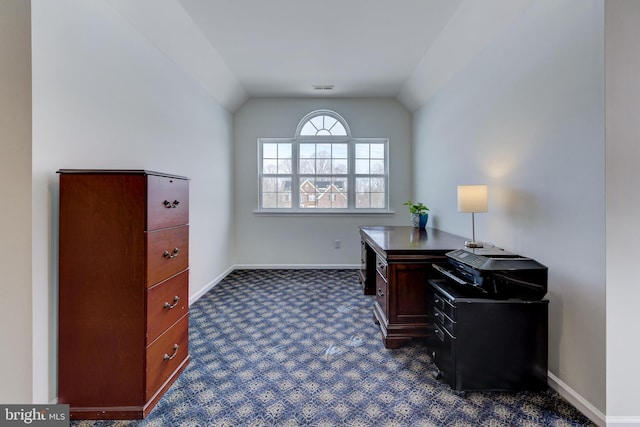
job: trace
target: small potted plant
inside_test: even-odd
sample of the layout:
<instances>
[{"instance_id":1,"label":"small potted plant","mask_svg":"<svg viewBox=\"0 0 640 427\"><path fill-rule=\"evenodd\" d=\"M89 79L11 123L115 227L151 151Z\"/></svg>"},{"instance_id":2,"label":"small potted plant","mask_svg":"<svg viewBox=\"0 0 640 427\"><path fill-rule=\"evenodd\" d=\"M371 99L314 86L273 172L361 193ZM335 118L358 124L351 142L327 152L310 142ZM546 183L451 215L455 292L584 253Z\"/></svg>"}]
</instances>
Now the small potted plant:
<instances>
[{"instance_id":1,"label":"small potted plant","mask_svg":"<svg viewBox=\"0 0 640 427\"><path fill-rule=\"evenodd\" d=\"M417 228L425 228L428 220L428 207L421 202L414 202L411 200L409 200L402 205L404 206L408 206L410 214L410 223L412 227Z\"/></svg>"}]
</instances>

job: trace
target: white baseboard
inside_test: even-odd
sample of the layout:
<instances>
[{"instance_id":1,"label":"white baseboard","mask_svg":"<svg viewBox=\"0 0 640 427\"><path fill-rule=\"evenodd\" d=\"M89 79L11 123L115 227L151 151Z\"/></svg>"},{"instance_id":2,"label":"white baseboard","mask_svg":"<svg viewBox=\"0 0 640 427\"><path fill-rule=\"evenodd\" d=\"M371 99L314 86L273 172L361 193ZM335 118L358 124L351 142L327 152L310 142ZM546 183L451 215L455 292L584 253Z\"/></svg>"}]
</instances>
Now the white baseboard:
<instances>
[{"instance_id":1,"label":"white baseboard","mask_svg":"<svg viewBox=\"0 0 640 427\"><path fill-rule=\"evenodd\" d=\"M235 269L234 266L231 266L221 274L214 279L210 282L204 287L195 294L190 297L189 301L189 305L192 305L194 303L210 290L213 288L229 274Z\"/></svg>"},{"instance_id":2,"label":"white baseboard","mask_svg":"<svg viewBox=\"0 0 640 427\"><path fill-rule=\"evenodd\" d=\"M607 426L626 427L636 427L640 426L640 417L625 417L610 416L606 417L607 421Z\"/></svg>"},{"instance_id":3,"label":"white baseboard","mask_svg":"<svg viewBox=\"0 0 640 427\"><path fill-rule=\"evenodd\" d=\"M233 269L243 270L248 269L359 269L361 265L357 264L286 264L236 264Z\"/></svg>"},{"instance_id":4,"label":"white baseboard","mask_svg":"<svg viewBox=\"0 0 640 427\"><path fill-rule=\"evenodd\" d=\"M556 391L560 395L597 425L601 427L606 426L610 419L605 416L605 415L586 400L574 390L552 373L548 372L549 387Z\"/></svg>"}]
</instances>

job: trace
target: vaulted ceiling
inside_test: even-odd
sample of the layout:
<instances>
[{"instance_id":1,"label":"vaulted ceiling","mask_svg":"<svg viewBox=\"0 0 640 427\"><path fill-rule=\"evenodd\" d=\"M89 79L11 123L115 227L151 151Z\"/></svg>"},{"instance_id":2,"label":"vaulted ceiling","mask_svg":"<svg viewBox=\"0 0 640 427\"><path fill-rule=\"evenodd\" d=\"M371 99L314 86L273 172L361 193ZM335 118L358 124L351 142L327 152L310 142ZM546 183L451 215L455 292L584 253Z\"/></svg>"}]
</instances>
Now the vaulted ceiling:
<instances>
[{"instance_id":1,"label":"vaulted ceiling","mask_svg":"<svg viewBox=\"0 0 640 427\"><path fill-rule=\"evenodd\" d=\"M396 97L411 111L421 106L444 84L470 61L501 31L523 12L531 0L325 0L321 1L301 0L108 0L138 30L212 94L226 108L233 111L249 97L303 97L307 96L368 97Z\"/></svg>"}]
</instances>

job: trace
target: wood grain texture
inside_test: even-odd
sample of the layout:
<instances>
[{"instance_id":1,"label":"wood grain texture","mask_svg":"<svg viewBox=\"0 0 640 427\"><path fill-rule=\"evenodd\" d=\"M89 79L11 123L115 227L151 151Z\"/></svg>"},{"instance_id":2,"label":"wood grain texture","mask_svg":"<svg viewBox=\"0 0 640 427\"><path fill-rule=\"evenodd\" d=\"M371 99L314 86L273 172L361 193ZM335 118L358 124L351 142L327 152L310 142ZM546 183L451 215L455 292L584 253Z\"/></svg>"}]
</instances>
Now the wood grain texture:
<instances>
[{"instance_id":1,"label":"wood grain texture","mask_svg":"<svg viewBox=\"0 0 640 427\"><path fill-rule=\"evenodd\" d=\"M71 419L123 419L144 417L188 363L188 345L182 346L180 357L171 359L171 368L148 370L149 352L153 348L149 333L157 343L166 336L185 344L189 324L179 320L188 316L188 181L180 177L151 175L146 171L60 170L59 279L58 402L69 404ZM169 194L168 198L180 199L179 208L168 208L149 222L149 193L157 200L160 194ZM170 294L172 301L176 293L181 295L180 303L166 316L147 310L150 300L161 299ZM181 248L177 257L149 256L150 240L154 249L165 246L172 252L175 247ZM170 224L176 227L146 230L149 223L159 226ZM171 191L163 190L168 184Z\"/></svg>"},{"instance_id":2,"label":"wood grain texture","mask_svg":"<svg viewBox=\"0 0 640 427\"><path fill-rule=\"evenodd\" d=\"M365 268L362 273L375 276L364 280L376 282L376 299L373 312L375 321L379 324L384 344L386 348L397 348L413 338L430 336L433 332L433 319L428 307L427 281L435 275L432 264L446 262L445 253L464 246L465 238L434 229L422 229L398 226L359 227L362 243L367 246L364 251L370 250L376 253L375 270L371 273Z\"/></svg>"}]
</instances>

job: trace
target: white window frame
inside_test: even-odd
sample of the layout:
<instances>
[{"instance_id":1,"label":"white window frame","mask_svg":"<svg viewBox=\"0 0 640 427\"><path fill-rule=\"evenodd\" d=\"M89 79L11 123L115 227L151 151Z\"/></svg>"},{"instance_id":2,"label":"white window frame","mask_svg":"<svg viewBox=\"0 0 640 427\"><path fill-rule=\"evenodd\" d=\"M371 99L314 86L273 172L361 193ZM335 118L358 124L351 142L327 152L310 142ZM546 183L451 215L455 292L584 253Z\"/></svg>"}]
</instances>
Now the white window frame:
<instances>
[{"instance_id":1,"label":"white window frame","mask_svg":"<svg viewBox=\"0 0 640 427\"><path fill-rule=\"evenodd\" d=\"M305 116L300 122L296 130L296 138L258 138L258 206L257 213L281 214L344 214L391 213L389 203L389 140L385 138L352 138L347 122L338 114L329 110L317 110ZM299 145L306 142L321 143L346 143L348 149L347 194L348 206L344 208L300 208L300 193L299 189L301 182L299 170ZM280 143L291 144L291 174L279 174L283 176L291 176L291 207L281 208L263 208L263 194L262 183L264 177L276 177L276 174L265 174L263 166L263 144ZM355 174L356 152L357 143L367 143L384 144L384 174ZM356 208L356 177L382 177L384 184L384 208ZM330 135L300 135L300 131L307 122L321 115L329 116L338 120L346 131L347 135L334 136ZM335 175L326 175L330 177Z\"/></svg>"}]
</instances>

